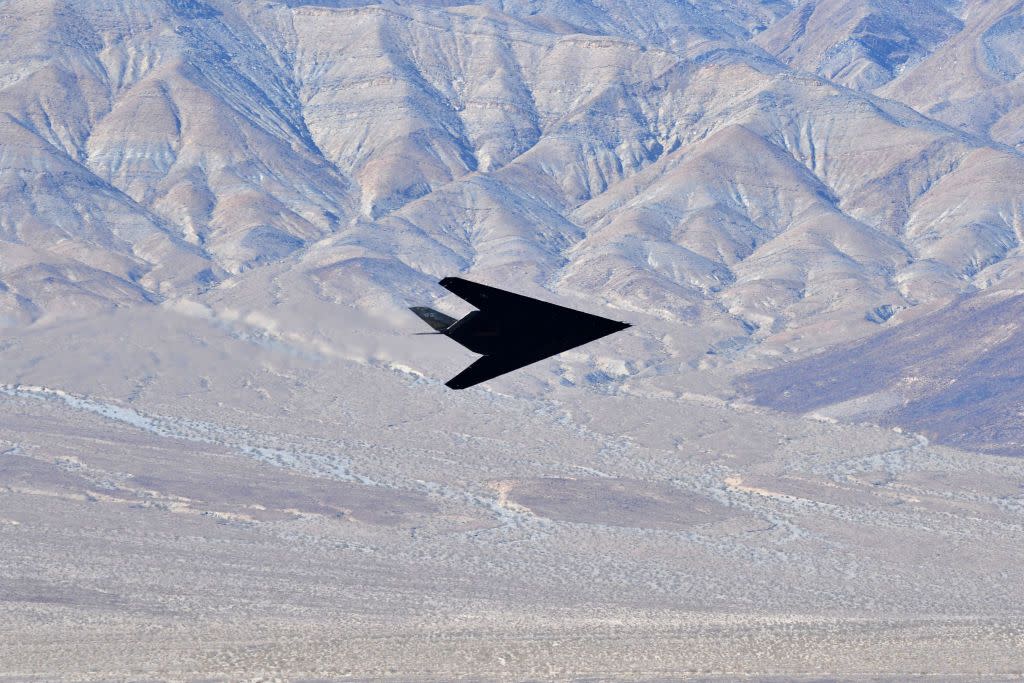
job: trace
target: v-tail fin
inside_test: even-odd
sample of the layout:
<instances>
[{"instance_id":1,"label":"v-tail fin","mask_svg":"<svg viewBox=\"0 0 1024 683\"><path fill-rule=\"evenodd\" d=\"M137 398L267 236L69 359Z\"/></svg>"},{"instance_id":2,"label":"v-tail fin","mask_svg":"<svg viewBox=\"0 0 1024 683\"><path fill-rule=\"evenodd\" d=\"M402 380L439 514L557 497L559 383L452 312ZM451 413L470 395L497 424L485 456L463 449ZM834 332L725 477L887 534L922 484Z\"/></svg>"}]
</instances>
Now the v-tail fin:
<instances>
[{"instance_id":1,"label":"v-tail fin","mask_svg":"<svg viewBox=\"0 0 1024 683\"><path fill-rule=\"evenodd\" d=\"M436 331L441 332L447 329L457 320L437 311L427 307L416 306L409 309Z\"/></svg>"}]
</instances>

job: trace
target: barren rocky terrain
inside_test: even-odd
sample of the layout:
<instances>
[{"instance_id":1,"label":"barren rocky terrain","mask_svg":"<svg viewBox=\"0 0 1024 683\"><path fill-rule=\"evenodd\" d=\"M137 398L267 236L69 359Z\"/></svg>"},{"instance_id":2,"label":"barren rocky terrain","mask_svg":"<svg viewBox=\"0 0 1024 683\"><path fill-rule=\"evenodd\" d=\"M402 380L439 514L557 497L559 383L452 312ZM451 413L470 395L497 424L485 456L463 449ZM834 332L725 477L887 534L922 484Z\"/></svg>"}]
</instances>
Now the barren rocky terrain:
<instances>
[{"instance_id":1,"label":"barren rocky terrain","mask_svg":"<svg viewBox=\"0 0 1024 683\"><path fill-rule=\"evenodd\" d=\"M186 319L188 339L123 337L131 377L98 385L93 369L68 369L63 390L35 383L57 371L46 358L2 389L0 540L4 561L0 666L8 680L236 680L253 678L441 680L610 679L646 680L825 677L894 681L926 673L942 680L1011 679L1024 671L1020 547L1024 539L1024 460L953 450L890 429L792 417L694 394L686 398L599 394L561 386L532 399L482 388L453 393L437 381L397 371L264 349ZM93 326L71 337L69 352L93 358ZM30 345L36 355L51 342L44 333ZM135 317L125 329L153 329Z\"/></svg>"},{"instance_id":2,"label":"barren rocky terrain","mask_svg":"<svg viewBox=\"0 0 1024 683\"><path fill-rule=\"evenodd\" d=\"M0 0L0 663L0 680L310 680L1015 680L1024 674L1024 422L1021 311L1024 215L1024 15L1019 1L921 0L913 2L588 0L389 1ZM428 304L455 316L471 309L434 283L454 274L632 323L630 330L459 393L442 385L474 357L445 338L410 336L423 326L405 307Z\"/></svg>"}]
</instances>

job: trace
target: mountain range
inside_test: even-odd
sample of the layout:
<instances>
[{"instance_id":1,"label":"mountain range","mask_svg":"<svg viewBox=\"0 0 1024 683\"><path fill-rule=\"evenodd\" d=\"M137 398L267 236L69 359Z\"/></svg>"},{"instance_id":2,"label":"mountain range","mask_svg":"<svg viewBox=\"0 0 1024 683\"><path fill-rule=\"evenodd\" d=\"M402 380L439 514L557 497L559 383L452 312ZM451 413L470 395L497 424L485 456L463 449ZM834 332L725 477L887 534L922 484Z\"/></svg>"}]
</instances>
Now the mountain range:
<instances>
[{"instance_id":1,"label":"mountain range","mask_svg":"<svg viewBox=\"0 0 1024 683\"><path fill-rule=\"evenodd\" d=\"M481 680L1019 681L1024 670L1024 251L1024 2L1002 0L0 0L0 681ZM472 309L437 282L452 275L632 325L627 329L461 391L444 385L478 357L425 325L407 308L427 305L456 320Z\"/></svg>"},{"instance_id":2,"label":"mountain range","mask_svg":"<svg viewBox=\"0 0 1024 683\"><path fill-rule=\"evenodd\" d=\"M1020 415L1022 252L1024 233L1024 9L1020 2L735 0L702 4L653 0L491 0L448 2L157 0L7 0L0 5L0 335L14 338L135 307L243 321L258 333L328 348L349 334L384 346L415 327L400 311L412 302L457 307L433 282L454 274L634 321L638 332L599 357L585 351L534 371L534 388L567 382L598 390L677 395L694 390L782 409L897 425L969 448L1024 454Z\"/></svg>"}]
</instances>

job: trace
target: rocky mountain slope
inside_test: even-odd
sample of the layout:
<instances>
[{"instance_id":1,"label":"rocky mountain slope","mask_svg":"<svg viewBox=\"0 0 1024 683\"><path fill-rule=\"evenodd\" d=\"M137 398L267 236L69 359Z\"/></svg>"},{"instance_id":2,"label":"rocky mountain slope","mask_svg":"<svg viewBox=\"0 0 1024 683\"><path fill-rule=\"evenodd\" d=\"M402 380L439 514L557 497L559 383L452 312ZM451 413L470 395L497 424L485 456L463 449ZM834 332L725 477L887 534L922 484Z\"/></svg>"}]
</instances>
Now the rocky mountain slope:
<instances>
[{"instance_id":1,"label":"rocky mountain slope","mask_svg":"<svg viewBox=\"0 0 1024 683\"><path fill-rule=\"evenodd\" d=\"M0 681L103 680L868 680L1019 681L1024 670L1024 459L1024 261L1022 4L1004 1L594 0L0 0L0 632ZM633 323L630 329L462 392L443 386L475 356L426 328L405 306L427 304L456 316L470 309L435 283L454 274Z\"/></svg>"},{"instance_id":2,"label":"rocky mountain slope","mask_svg":"<svg viewBox=\"0 0 1024 683\"><path fill-rule=\"evenodd\" d=\"M659 2L270 2L168 0L120 3L10 0L1 6L0 156L0 322L8 332L121 307L190 303L218 310L249 309L289 319L289 334L308 338L336 334L301 313L325 303L374 315L438 296L430 281L453 272L579 305L618 308L641 323L634 361L615 382L651 377L664 388L675 368L710 369L732 376L859 340L864 343L995 285L1012 288L1019 280L1024 222L1024 125L1021 84L1024 24L1019 3L917 3ZM969 358L985 352L981 340L965 329L956 342ZM372 338L394 334L390 323L366 328Z\"/></svg>"}]
</instances>

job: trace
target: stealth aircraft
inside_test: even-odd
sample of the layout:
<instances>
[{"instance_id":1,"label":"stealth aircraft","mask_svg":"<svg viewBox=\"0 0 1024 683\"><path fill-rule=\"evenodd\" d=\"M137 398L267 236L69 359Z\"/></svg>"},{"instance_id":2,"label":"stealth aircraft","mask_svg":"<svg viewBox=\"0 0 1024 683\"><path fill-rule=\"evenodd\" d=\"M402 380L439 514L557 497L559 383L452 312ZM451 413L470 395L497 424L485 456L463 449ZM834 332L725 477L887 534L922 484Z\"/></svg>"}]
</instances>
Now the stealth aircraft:
<instances>
[{"instance_id":1,"label":"stealth aircraft","mask_svg":"<svg viewBox=\"0 0 1024 683\"><path fill-rule=\"evenodd\" d=\"M629 324L582 312L454 277L446 277L438 283L478 309L457 320L427 307L414 307L410 309L438 333L448 337L482 356L445 385L453 389L464 389L629 327Z\"/></svg>"}]
</instances>

